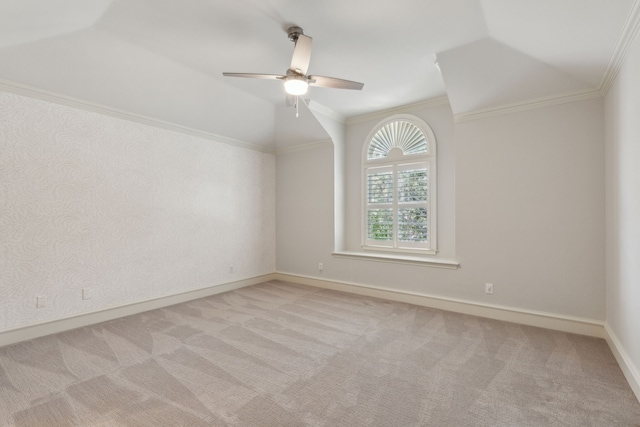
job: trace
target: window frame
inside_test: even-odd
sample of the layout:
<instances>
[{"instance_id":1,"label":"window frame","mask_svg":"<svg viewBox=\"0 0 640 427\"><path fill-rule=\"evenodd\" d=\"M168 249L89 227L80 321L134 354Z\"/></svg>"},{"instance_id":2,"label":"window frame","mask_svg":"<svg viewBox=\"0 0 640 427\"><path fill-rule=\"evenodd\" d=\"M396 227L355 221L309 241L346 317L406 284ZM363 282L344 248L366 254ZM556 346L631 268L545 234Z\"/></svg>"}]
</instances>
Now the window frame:
<instances>
[{"instance_id":1,"label":"window frame","mask_svg":"<svg viewBox=\"0 0 640 427\"><path fill-rule=\"evenodd\" d=\"M430 255L435 255L437 251L437 158L435 135L427 123L415 116L406 114L397 114L389 117L377 123L369 133L362 150L361 175L361 249L397 253L406 253ZM398 201L398 171L418 165L427 169L427 200L424 204L427 210L427 240L425 244L414 242L401 242L398 238L398 225L399 211L404 203ZM421 131L426 143L426 152L405 154L396 144L388 150L386 157L369 159L368 154L371 143L380 130L393 122L407 122ZM381 241L368 239L369 207L391 207L393 219L393 238L387 246ZM369 203L368 186L368 176L372 169L392 170L393 200L389 203ZM422 202L406 202L405 206L421 206Z\"/></svg>"}]
</instances>

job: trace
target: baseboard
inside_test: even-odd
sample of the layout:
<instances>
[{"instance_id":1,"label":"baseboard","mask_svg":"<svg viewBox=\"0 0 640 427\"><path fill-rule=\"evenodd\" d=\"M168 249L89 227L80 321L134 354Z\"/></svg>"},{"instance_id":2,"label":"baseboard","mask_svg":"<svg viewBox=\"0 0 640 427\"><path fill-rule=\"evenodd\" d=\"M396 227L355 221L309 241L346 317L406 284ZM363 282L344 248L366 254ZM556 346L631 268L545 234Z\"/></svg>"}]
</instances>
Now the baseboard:
<instances>
[{"instance_id":1,"label":"baseboard","mask_svg":"<svg viewBox=\"0 0 640 427\"><path fill-rule=\"evenodd\" d=\"M539 327L601 338L605 338L606 334L603 322L594 320L502 306L482 304L476 302L405 292L396 290L340 281L322 279L282 272L278 272L274 274L276 279L300 284L384 299L471 315Z\"/></svg>"},{"instance_id":2,"label":"baseboard","mask_svg":"<svg viewBox=\"0 0 640 427\"><path fill-rule=\"evenodd\" d=\"M251 278L211 286L170 295L102 309L47 321L45 321L0 331L0 347L35 338L65 331L135 314L221 293L268 281L275 280L275 275L272 273Z\"/></svg>"},{"instance_id":3,"label":"baseboard","mask_svg":"<svg viewBox=\"0 0 640 427\"><path fill-rule=\"evenodd\" d=\"M640 403L640 370L635 365L616 335L610 327L608 323L605 323L604 327L606 332L606 340L615 358L637 399Z\"/></svg>"},{"instance_id":4,"label":"baseboard","mask_svg":"<svg viewBox=\"0 0 640 427\"><path fill-rule=\"evenodd\" d=\"M0 347L44 336L148 311L253 285L272 280L280 280L304 285L390 300L510 322L602 338L606 340L636 397L640 403L640 372L631 359L617 337L608 324L593 320L501 306L489 305L467 301L412 293L340 281L322 279L283 272L277 272L250 278L137 302L13 328L0 331Z\"/></svg>"}]
</instances>

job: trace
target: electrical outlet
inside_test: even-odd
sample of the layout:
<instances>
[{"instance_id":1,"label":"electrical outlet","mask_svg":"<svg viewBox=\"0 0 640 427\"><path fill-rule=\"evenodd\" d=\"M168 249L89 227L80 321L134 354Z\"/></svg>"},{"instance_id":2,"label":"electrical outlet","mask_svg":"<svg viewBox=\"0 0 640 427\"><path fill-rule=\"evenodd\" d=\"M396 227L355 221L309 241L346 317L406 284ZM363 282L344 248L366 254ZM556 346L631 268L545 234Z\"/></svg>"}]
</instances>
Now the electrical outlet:
<instances>
[{"instance_id":1,"label":"electrical outlet","mask_svg":"<svg viewBox=\"0 0 640 427\"><path fill-rule=\"evenodd\" d=\"M46 296L37 296L36 299L36 308L42 308L47 306L47 300Z\"/></svg>"},{"instance_id":2,"label":"electrical outlet","mask_svg":"<svg viewBox=\"0 0 640 427\"><path fill-rule=\"evenodd\" d=\"M82 299L84 300L88 300L92 298L92 292L91 288L83 288L82 291Z\"/></svg>"},{"instance_id":3,"label":"electrical outlet","mask_svg":"<svg viewBox=\"0 0 640 427\"><path fill-rule=\"evenodd\" d=\"M488 294L493 294L493 284L491 283L486 283L485 286L485 292Z\"/></svg>"},{"instance_id":4,"label":"electrical outlet","mask_svg":"<svg viewBox=\"0 0 640 427\"><path fill-rule=\"evenodd\" d=\"M318 269L319 271L323 271L323 263L318 263Z\"/></svg>"}]
</instances>

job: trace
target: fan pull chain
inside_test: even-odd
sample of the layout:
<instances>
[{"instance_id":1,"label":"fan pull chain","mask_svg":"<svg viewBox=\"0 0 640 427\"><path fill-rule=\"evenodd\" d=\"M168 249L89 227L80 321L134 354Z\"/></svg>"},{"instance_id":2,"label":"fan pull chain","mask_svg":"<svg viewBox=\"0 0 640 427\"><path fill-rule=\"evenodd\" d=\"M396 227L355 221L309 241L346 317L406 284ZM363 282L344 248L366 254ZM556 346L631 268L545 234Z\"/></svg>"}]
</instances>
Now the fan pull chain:
<instances>
[{"instance_id":1,"label":"fan pull chain","mask_svg":"<svg viewBox=\"0 0 640 427\"><path fill-rule=\"evenodd\" d=\"M299 99L298 95L296 95L295 100L296 114L296 118L300 117L299 116Z\"/></svg>"}]
</instances>

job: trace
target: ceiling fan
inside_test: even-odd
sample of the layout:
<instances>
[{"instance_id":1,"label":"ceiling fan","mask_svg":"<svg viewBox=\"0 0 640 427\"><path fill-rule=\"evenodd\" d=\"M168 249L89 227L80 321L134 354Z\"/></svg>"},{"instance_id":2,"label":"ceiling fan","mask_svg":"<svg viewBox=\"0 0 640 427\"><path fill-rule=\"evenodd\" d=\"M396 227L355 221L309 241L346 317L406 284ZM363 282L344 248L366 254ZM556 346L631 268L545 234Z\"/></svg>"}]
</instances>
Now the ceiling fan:
<instances>
[{"instance_id":1,"label":"ceiling fan","mask_svg":"<svg viewBox=\"0 0 640 427\"><path fill-rule=\"evenodd\" d=\"M308 66L310 62L311 52L312 38L308 36L304 35L302 27L292 26L287 31L289 39L295 43L291 64L285 75L242 73L236 73L224 72L223 76L262 79L282 80L284 83L284 88L287 95L287 105L295 105L297 110L298 104L297 100L299 96L307 93L308 87L312 86L344 89L361 90L365 84L357 82L336 78L323 76L307 75Z\"/></svg>"}]
</instances>

